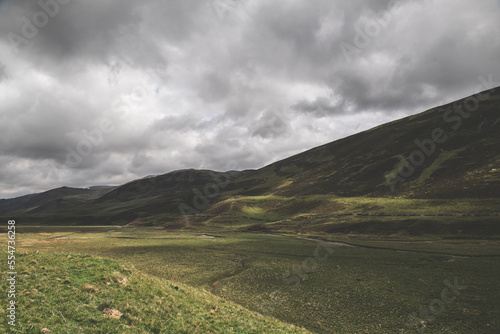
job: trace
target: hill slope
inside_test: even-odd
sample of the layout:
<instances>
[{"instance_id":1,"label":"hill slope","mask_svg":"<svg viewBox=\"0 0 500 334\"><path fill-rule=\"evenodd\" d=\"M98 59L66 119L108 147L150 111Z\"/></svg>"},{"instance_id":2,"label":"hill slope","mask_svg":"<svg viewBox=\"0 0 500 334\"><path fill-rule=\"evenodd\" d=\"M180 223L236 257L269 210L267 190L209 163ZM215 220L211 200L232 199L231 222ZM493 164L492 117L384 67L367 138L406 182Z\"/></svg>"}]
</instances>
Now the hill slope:
<instances>
[{"instance_id":1,"label":"hill slope","mask_svg":"<svg viewBox=\"0 0 500 334\"><path fill-rule=\"evenodd\" d=\"M247 196L265 195L292 196L322 194L333 194L341 196L403 196L409 198L475 198L500 197L500 89L493 90L392 122L310 150L272 164L240 178L231 184L232 189L242 189L237 194ZM476 106L472 101L478 101Z\"/></svg>"},{"instance_id":2,"label":"hill slope","mask_svg":"<svg viewBox=\"0 0 500 334\"><path fill-rule=\"evenodd\" d=\"M85 225L126 224L142 218L154 217L153 221L161 220L167 217L178 217L182 215L178 205L185 203L192 205L193 199L197 194L192 192L194 188L203 190L207 184L216 184L218 193L222 191L230 181L246 172L218 172L191 169L176 171L162 175L133 181L118 187L88 189L60 188L25 198L26 196L14 199L4 200L6 209L0 212L3 216L14 217L25 223L60 225L58 224L71 225L80 224ZM197 210L202 211L208 205L198 206Z\"/></svg>"},{"instance_id":3,"label":"hill slope","mask_svg":"<svg viewBox=\"0 0 500 334\"><path fill-rule=\"evenodd\" d=\"M174 228L187 226L180 218L184 215L205 213L209 220L218 215L217 223L226 222L220 216L228 215L274 221L310 213L332 214L339 211L343 214L362 213L390 204L401 212L401 203L396 199L448 200L485 199L479 213L498 215L500 191L500 88L491 90L347 137L274 163L257 170L225 173L202 170L183 170L131 182L113 189L99 189L89 190L62 188L44 193L0 202L0 215L29 223L92 224L167 223ZM438 202L446 207L435 212L462 215L461 206L451 202ZM348 198L387 198L387 203L375 204ZM201 223L207 220L202 217L194 222ZM336 197L346 200L332 202ZM402 210L411 211L411 205ZM422 205L433 204L423 201Z\"/></svg>"},{"instance_id":4,"label":"hill slope","mask_svg":"<svg viewBox=\"0 0 500 334\"><path fill-rule=\"evenodd\" d=\"M33 254L18 255L18 270L21 274L16 277L17 284L23 288L18 293L18 298L27 301L21 304L16 315L16 333L40 333L44 327L54 333L167 333L254 333L258 332L275 333L309 333L308 331L256 313L204 291L144 274L133 268L127 268L114 261L83 255L53 255ZM1 287L8 291L6 279L2 279ZM0 327L6 332L6 321ZM5 309L0 312L5 317Z\"/></svg>"},{"instance_id":5,"label":"hill slope","mask_svg":"<svg viewBox=\"0 0 500 334\"><path fill-rule=\"evenodd\" d=\"M32 194L10 199L4 199L0 200L0 214L4 214L16 212L41 212L54 209L60 206L62 208L71 208L80 201L88 201L99 197L114 188L112 187L94 187L86 189L65 187L61 187L37 194ZM69 203L61 203L64 201ZM43 208L48 205L48 208Z\"/></svg>"}]
</instances>

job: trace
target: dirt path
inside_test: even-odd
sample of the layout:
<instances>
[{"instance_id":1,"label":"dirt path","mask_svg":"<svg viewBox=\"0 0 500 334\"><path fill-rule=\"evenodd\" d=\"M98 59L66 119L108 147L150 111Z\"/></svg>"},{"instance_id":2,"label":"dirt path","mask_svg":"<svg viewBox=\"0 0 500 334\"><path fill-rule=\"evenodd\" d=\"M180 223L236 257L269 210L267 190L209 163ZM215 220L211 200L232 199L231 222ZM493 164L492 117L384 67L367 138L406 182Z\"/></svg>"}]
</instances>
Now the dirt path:
<instances>
[{"instance_id":1,"label":"dirt path","mask_svg":"<svg viewBox=\"0 0 500 334\"><path fill-rule=\"evenodd\" d=\"M342 242L330 241L320 239L301 237L297 237L297 238L306 240L315 241L319 241L324 243L331 244L344 247L350 247L359 248L363 248L363 246L354 245Z\"/></svg>"},{"instance_id":2,"label":"dirt path","mask_svg":"<svg viewBox=\"0 0 500 334\"><path fill-rule=\"evenodd\" d=\"M71 234L69 235L56 237L52 238L54 240L65 239L75 234Z\"/></svg>"}]
</instances>

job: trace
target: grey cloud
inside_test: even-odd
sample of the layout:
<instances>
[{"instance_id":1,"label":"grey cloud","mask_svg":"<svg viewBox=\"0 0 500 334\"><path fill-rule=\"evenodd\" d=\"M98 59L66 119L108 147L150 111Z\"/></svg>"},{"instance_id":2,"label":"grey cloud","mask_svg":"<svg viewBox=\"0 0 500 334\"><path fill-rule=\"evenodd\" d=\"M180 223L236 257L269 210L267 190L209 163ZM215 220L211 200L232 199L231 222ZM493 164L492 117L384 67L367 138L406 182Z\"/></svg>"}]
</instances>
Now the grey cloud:
<instances>
[{"instance_id":1,"label":"grey cloud","mask_svg":"<svg viewBox=\"0 0 500 334\"><path fill-rule=\"evenodd\" d=\"M1 136L3 144L0 147L0 153L22 158L43 159L52 159L62 162L64 155L64 149L65 143L71 141L70 134L73 122L77 119L78 116L68 114L67 110L61 107L52 97L41 95L35 99L24 99L18 103L16 107L13 107L8 110L1 108L0 118L3 120L0 125L1 131ZM16 120L13 124L11 120ZM35 96L36 92L32 92Z\"/></svg>"},{"instance_id":2,"label":"grey cloud","mask_svg":"<svg viewBox=\"0 0 500 334\"><path fill-rule=\"evenodd\" d=\"M153 160L146 152L140 151L136 153L135 153L131 162L130 170L133 172L138 170L146 164L147 164Z\"/></svg>"},{"instance_id":3,"label":"grey cloud","mask_svg":"<svg viewBox=\"0 0 500 334\"><path fill-rule=\"evenodd\" d=\"M338 114L345 112L343 100L338 101L334 101L333 97L326 97L317 97L314 101L302 100L293 106L292 107L294 110L314 115L316 117L325 117L329 115L333 115Z\"/></svg>"},{"instance_id":4,"label":"grey cloud","mask_svg":"<svg viewBox=\"0 0 500 334\"><path fill-rule=\"evenodd\" d=\"M257 136L265 139L278 137L286 135L289 129L288 122L283 112L278 108L271 108L262 112L256 122L253 126L252 136Z\"/></svg>"},{"instance_id":5,"label":"grey cloud","mask_svg":"<svg viewBox=\"0 0 500 334\"><path fill-rule=\"evenodd\" d=\"M0 65L0 82L8 78L6 69L5 64L4 66L1 62Z\"/></svg>"},{"instance_id":6,"label":"grey cloud","mask_svg":"<svg viewBox=\"0 0 500 334\"><path fill-rule=\"evenodd\" d=\"M201 98L208 102L216 102L224 98L230 93L231 87L227 79L228 78L216 73L210 73L203 76L199 93Z\"/></svg>"},{"instance_id":7,"label":"grey cloud","mask_svg":"<svg viewBox=\"0 0 500 334\"><path fill-rule=\"evenodd\" d=\"M218 121L220 121L220 118L215 118L211 120L204 120L202 114L197 114L194 112L191 114L185 114L174 116L167 116L156 122L151 126L150 131L154 133L159 132L178 132L201 131L206 130L212 128L217 125Z\"/></svg>"},{"instance_id":8,"label":"grey cloud","mask_svg":"<svg viewBox=\"0 0 500 334\"><path fill-rule=\"evenodd\" d=\"M195 0L175 1L169 1L167 2L159 0L151 1L141 7L141 11L147 19L147 24L152 34L158 35L159 38L181 44L186 43L195 34L203 30L207 14L208 4L204 2Z\"/></svg>"},{"instance_id":9,"label":"grey cloud","mask_svg":"<svg viewBox=\"0 0 500 334\"><path fill-rule=\"evenodd\" d=\"M111 57L126 54L129 59L133 59L135 66L157 62L162 59L155 43L150 34L141 33L141 29L144 24L140 5L134 1L120 1L120 5L113 1L99 2L78 2L72 1L64 5L59 5L57 11L50 7L55 13L53 17L49 17L47 24L41 27L34 26L34 15L43 12L42 8L37 2L27 1L9 1L9 15L4 25L9 27L10 32L23 36L23 19L27 19L37 32L33 38L29 37L29 46L22 44L20 49L32 57L32 61L41 66L51 66L53 70L59 68L61 63L74 61L75 65L79 62L85 61L87 66L91 62L104 63Z\"/></svg>"},{"instance_id":10,"label":"grey cloud","mask_svg":"<svg viewBox=\"0 0 500 334\"><path fill-rule=\"evenodd\" d=\"M194 0L178 1L71 1L60 9L19 54L13 54L8 37L11 32L22 34L22 17L30 18L41 9L38 1L4 0L0 5L0 181L3 187L0 197L42 190L62 185L81 186L126 182L134 178L181 168L237 169L256 168L288 155L356 132L367 117L372 126L479 91L479 76L492 76L494 82L500 82L500 45L495 42L500 31L500 8L495 0L483 0L473 3L467 0L441 1L410 0L401 2L399 14L391 14L390 22L349 60L340 47L344 42L352 45L367 22L375 23L379 13L389 8L390 0L316 1L215 0L206 2ZM81 131L94 132L103 117L109 119L114 126L77 166L67 166L68 146L75 150L87 139Z\"/></svg>"}]
</instances>

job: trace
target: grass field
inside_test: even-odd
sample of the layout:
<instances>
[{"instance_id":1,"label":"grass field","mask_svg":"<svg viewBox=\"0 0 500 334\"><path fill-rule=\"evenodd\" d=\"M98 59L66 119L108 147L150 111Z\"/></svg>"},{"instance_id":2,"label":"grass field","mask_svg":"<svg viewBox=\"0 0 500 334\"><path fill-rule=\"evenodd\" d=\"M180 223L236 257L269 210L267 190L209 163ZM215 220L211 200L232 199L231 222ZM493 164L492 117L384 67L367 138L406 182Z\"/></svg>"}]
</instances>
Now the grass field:
<instances>
[{"instance_id":1,"label":"grass field","mask_svg":"<svg viewBox=\"0 0 500 334\"><path fill-rule=\"evenodd\" d=\"M307 333L307 331L248 310L235 304L219 298L205 291L145 274L131 267L126 267L114 261L86 255L36 254L32 252L25 252L17 257L19 274L16 280L17 297L16 326L12 327L3 323L1 328L3 333L9 332L18 333L220 333ZM6 277L2 277L2 290L7 291ZM5 319L5 312L2 308L2 315Z\"/></svg>"},{"instance_id":2,"label":"grass field","mask_svg":"<svg viewBox=\"0 0 500 334\"><path fill-rule=\"evenodd\" d=\"M500 269L500 242L493 239L433 239L371 236L365 235L334 235L327 238L352 244L377 248L346 247L287 236L217 231L170 232L152 228L113 228L97 227L60 230L56 227L22 228L18 237L24 251L29 253L26 262L37 249L42 254L87 254L109 258L153 276L184 287L191 286L237 303L248 309L300 326L317 333L499 333L500 293L497 282ZM230 326L222 322L219 332L224 332ZM385 250L379 248L414 251L408 252ZM448 283L453 287L442 294ZM154 303L151 298L144 303ZM294 330L284 329L288 334ZM154 319L159 315L150 314ZM446 254L462 255L457 257Z\"/></svg>"}]
</instances>

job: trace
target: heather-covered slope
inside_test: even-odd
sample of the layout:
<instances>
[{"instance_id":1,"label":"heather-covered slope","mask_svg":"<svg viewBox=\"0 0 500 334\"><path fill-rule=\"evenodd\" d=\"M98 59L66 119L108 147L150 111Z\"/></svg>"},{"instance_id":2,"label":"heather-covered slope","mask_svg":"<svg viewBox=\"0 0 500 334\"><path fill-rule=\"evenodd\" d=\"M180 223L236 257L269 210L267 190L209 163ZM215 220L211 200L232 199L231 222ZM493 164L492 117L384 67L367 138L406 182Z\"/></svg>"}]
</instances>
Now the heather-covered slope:
<instances>
[{"instance_id":1,"label":"heather-covered slope","mask_svg":"<svg viewBox=\"0 0 500 334\"><path fill-rule=\"evenodd\" d=\"M16 218L26 223L53 224L166 224L173 228L186 227L185 215L202 214L207 216L194 220L200 225L216 216L212 223L230 223L239 218L248 218L266 221L276 221L307 214L326 215L339 214L399 214L413 209L418 212L422 207L435 206L434 214L453 215L497 215L500 197L500 89L497 88L344 138L274 163L257 170L238 172L215 172L203 170L181 170L158 176L137 180L115 188L79 189L61 188L43 193L0 202L0 214L5 217ZM400 199L434 200L439 202L418 202L401 204ZM481 205L468 203L474 199L484 199ZM377 202L374 198L385 199Z\"/></svg>"}]
</instances>

